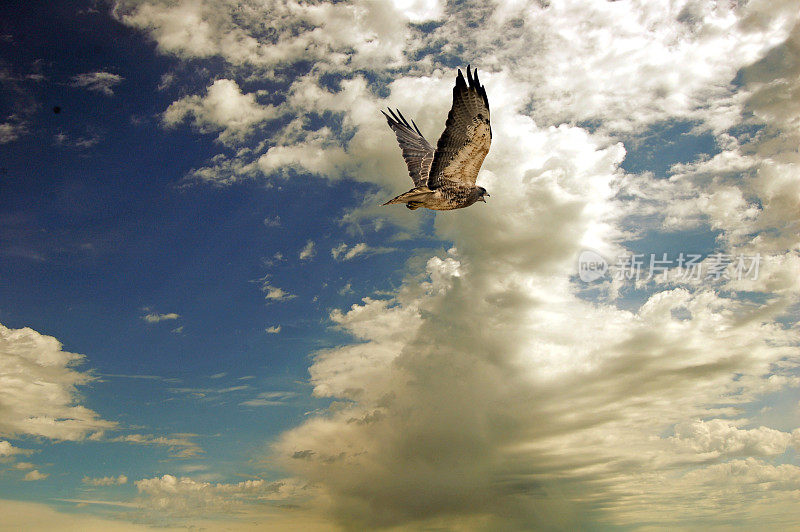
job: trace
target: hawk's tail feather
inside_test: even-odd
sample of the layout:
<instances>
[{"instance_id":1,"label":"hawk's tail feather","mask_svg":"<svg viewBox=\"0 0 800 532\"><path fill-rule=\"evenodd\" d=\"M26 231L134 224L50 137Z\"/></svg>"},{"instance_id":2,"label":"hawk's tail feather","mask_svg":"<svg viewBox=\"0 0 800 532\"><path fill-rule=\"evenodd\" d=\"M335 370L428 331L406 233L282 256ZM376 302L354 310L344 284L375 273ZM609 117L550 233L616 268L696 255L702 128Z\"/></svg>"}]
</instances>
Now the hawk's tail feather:
<instances>
[{"instance_id":1,"label":"hawk's tail feather","mask_svg":"<svg viewBox=\"0 0 800 532\"><path fill-rule=\"evenodd\" d=\"M387 205L403 203L409 204L410 203L422 204L425 197L435 192L431 190L426 186L422 186L420 187L416 187L404 193L399 195L385 203L383 205Z\"/></svg>"}]
</instances>

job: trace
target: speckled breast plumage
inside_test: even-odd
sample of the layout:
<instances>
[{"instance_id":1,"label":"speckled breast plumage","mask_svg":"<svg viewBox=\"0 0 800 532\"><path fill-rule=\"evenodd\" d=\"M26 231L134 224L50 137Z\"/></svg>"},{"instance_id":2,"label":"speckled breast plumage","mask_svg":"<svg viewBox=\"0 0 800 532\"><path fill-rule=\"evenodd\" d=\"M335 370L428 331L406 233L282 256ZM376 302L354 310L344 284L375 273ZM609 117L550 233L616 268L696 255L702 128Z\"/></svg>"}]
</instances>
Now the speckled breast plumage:
<instances>
[{"instance_id":1,"label":"speckled breast plumage","mask_svg":"<svg viewBox=\"0 0 800 532\"><path fill-rule=\"evenodd\" d=\"M435 210L450 210L467 207L471 205L477 201L477 197L472 190L476 187L469 187L457 185L444 185L433 192L421 206Z\"/></svg>"}]
</instances>

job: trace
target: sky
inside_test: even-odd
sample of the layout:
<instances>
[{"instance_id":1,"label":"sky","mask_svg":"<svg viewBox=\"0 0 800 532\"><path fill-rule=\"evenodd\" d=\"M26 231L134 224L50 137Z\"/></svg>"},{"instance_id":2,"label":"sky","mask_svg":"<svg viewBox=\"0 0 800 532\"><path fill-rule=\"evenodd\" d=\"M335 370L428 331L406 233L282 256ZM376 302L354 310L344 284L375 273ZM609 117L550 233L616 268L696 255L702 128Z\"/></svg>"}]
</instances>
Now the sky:
<instances>
[{"instance_id":1,"label":"sky","mask_svg":"<svg viewBox=\"0 0 800 532\"><path fill-rule=\"evenodd\" d=\"M800 527L800 16L795 0L522 1L356 0L341 2L191 0L31 1L0 4L0 524L0 530L464 530L784 530ZM380 205L411 186L398 145L379 110L398 107L434 145L445 124L457 68L478 67L491 106L492 146L477 179L492 197L464 210L438 212Z\"/></svg>"}]
</instances>

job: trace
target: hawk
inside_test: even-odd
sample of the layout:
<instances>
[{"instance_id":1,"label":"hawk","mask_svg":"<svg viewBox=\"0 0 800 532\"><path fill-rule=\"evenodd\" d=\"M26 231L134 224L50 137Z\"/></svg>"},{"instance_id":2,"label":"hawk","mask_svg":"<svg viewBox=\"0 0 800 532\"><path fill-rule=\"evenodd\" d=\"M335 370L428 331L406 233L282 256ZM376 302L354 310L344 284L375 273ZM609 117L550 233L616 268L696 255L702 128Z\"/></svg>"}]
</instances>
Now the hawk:
<instances>
[{"instance_id":1,"label":"hawk","mask_svg":"<svg viewBox=\"0 0 800 532\"><path fill-rule=\"evenodd\" d=\"M475 185L480 167L489 150L492 136L488 98L484 87L480 85L477 70L472 71L468 65L466 81L459 68L453 93L453 103L447 119L445 129L438 141L435 151L423 136L413 120L409 123L399 110L383 113L396 136L415 187L383 204L385 205L405 203L407 208L414 210L423 207L435 210L451 210L467 207L490 196L485 188Z\"/></svg>"}]
</instances>

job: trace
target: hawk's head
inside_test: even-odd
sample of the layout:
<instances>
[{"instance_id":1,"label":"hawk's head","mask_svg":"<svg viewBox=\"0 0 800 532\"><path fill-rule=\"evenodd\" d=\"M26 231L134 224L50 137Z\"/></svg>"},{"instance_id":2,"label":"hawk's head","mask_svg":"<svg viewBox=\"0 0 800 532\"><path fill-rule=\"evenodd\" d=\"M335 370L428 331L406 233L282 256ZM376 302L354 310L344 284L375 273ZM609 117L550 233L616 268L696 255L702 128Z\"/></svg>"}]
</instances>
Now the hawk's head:
<instances>
[{"instance_id":1,"label":"hawk's head","mask_svg":"<svg viewBox=\"0 0 800 532\"><path fill-rule=\"evenodd\" d=\"M477 200L480 201L486 202L485 198L491 196L487 192L485 188L481 187L477 187L477 192L478 196Z\"/></svg>"}]
</instances>

